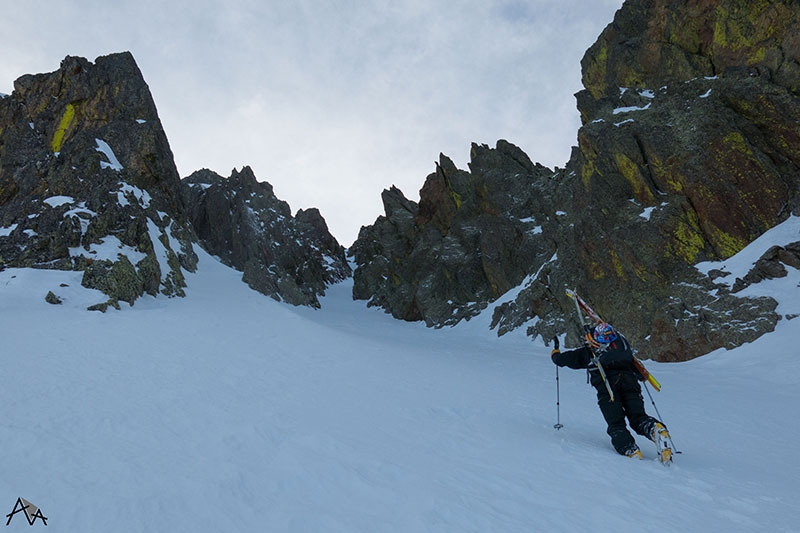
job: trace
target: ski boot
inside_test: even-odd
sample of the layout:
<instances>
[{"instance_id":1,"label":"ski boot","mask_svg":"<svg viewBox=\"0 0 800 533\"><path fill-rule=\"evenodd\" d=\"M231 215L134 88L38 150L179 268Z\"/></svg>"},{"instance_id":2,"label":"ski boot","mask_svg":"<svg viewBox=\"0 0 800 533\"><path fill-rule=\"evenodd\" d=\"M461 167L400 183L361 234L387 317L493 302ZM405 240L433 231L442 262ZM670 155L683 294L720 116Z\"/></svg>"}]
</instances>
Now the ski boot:
<instances>
[{"instance_id":1,"label":"ski boot","mask_svg":"<svg viewBox=\"0 0 800 533\"><path fill-rule=\"evenodd\" d=\"M670 436L665 426L661 422L656 422L651 432L651 439L656 445L657 452L659 461L663 464L671 464L673 451L670 446Z\"/></svg>"},{"instance_id":2,"label":"ski boot","mask_svg":"<svg viewBox=\"0 0 800 533\"><path fill-rule=\"evenodd\" d=\"M625 455L630 458L633 458L641 460L643 457L641 450L637 448L628 451Z\"/></svg>"}]
</instances>

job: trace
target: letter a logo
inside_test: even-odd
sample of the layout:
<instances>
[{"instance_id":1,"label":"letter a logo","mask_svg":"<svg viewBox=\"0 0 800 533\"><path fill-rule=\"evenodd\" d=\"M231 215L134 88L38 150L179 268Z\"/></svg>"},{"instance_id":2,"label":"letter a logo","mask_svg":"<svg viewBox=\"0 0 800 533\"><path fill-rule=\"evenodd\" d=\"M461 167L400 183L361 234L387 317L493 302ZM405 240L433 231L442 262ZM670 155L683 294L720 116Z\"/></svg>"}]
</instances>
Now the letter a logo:
<instances>
[{"instance_id":1,"label":"letter a logo","mask_svg":"<svg viewBox=\"0 0 800 533\"><path fill-rule=\"evenodd\" d=\"M12 519L16 513L22 512L30 526L35 523L37 518L41 519L45 526L47 525L47 518L44 516L39 508L26 500L18 497L13 509L12 512L6 515L8 519L6 525L6 526L10 525Z\"/></svg>"}]
</instances>

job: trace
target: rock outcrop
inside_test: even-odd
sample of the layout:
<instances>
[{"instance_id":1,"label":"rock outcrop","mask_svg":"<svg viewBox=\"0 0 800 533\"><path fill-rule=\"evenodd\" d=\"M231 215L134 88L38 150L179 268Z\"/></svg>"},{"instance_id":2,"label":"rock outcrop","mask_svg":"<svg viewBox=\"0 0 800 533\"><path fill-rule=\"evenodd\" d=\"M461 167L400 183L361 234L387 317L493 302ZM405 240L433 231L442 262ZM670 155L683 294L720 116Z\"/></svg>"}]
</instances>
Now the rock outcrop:
<instances>
[{"instance_id":1,"label":"rock outcrop","mask_svg":"<svg viewBox=\"0 0 800 533\"><path fill-rule=\"evenodd\" d=\"M131 304L143 294L182 295L186 284L182 270L194 271L197 259L192 247L193 233L184 218L180 191L180 180L149 89L130 52L97 58L95 64L79 57L67 57L55 73L22 76L14 84L14 93L0 99L0 267L29 267L83 270L83 285L103 291L113 306L120 300Z\"/></svg>"},{"instance_id":2,"label":"rock outcrop","mask_svg":"<svg viewBox=\"0 0 800 533\"><path fill-rule=\"evenodd\" d=\"M78 57L67 57L57 72L19 77L12 95L0 97L0 268L25 267L83 270L82 285L101 290L109 298L89 308L103 311L124 301L132 305L142 294L184 296L185 272L195 271L198 261L193 247L198 241L227 264L243 271L243 280L256 290L292 304L318 307L326 286L352 274L342 248L331 235L318 209L301 210L292 218L288 204L276 198L269 183L259 183L248 166L226 179L210 171L198 171L182 184L148 87L130 52L96 58L95 64ZM47 301L57 301L57 289Z\"/></svg>"},{"instance_id":3,"label":"rock outcrop","mask_svg":"<svg viewBox=\"0 0 800 533\"><path fill-rule=\"evenodd\" d=\"M753 340L776 325L776 302L768 298L742 298L693 266L702 261L726 259L800 209L800 11L786 2L628 0L582 60L584 89L576 95L583 122L576 148L564 171L528 173L500 165L493 179L482 179L474 167L468 179L462 172L458 190L442 177L429 177L421 191L418 208L398 191L384 192L387 215L362 231L353 247L357 266L355 295L406 319L421 319L434 326L454 323L495 301L494 326L501 333L520 327L547 339L566 330L575 343L578 335L564 288L577 288L603 316L619 324L644 356L665 360L681 360ZM497 198L510 189L525 206L515 210L502 202L487 203L497 219L532 220L541 233L515 241L501 240L500 252L490 256L494 271L506 273L512 287L528 277L516 293L496 300L508 286L487 275L461 293L461 281L445 284L440 255L447 257L459 228L479 228L480 210L465 211L455 198ZM430 204L439 206L430 218L442 235L435 240L427 239L418 211ZM475 263L486 247L464 248L457 264ZM457 302L460 313L444 317L449 302ZM788 245L780 256L791 264L793 251ZM420 293L436 297L419 306ZM520 271L514 265L522 258L528 262ZM507 254L511 241L520 246Z\"/></svg>"},{"instance_id":4,"label":"rock outcrop","mask_svg":"<svg viewBox=\"0 0 800 533\"><path fill-rule=\"evenodd\" d=\"M324 295L327 286L349 277L351 273L343 248L329 232L327 225L317 209L300 210L292 217L289 205L275 196L272 186L266 182L258 182L251 168L245 167L240 171L234 170L227 179L209 170L199 170L183 180L184 199L187 205L189 219L204 249L217 256L226 264L243 272L243 280L252 288L276 299L295 305L320 306L318 296Z\"/></svg>"},{"instance_id":5,"label":"rock outcrop","mask_svg":"<svg viewBox=\"0 0 800 533\"><path fill-rule=\"evenodd\" d=\"M577 175L570 186L576 191L575 211L591 209L594 216L575 220L577 235L601 234L591 246L577 247L584 293L601 307L601 311L629 327L641 351L663 360L679 360L750 341L773 328L778 319L773 299L739 299L698 274L693 265L701 261L726 259L800 208L800 108L797 64L800 57L800 12L786 3L729 1L676 2L628 0L582 61L584 90L576 96L584 124L579 133L579 148L573 158Z\"/></svg>"},{"instance_id":6,"label":"rock outcrop","mask_svg":"<svg viewBox=\"0 0 800 533\"><path fill-rule=\"evenodd\" d=\"M530 265L544 262L553 255L556 247L541 234L548 207L541 192L553 171L531 161L518 147L501 140L494 149L473 144L469 172L457 169L450 159L442 155L434 173L428 176L421 191L419 204L408 200L396 187L383 192L385 214L371 226L363 227L350 252L358 266L354 276L354 298L369 300L369 305L384 307L396 317L406 320L423 320L430 326L450 325L471 317L507 291L521 283L529 273Z\"/></svg>"}]
</instances>

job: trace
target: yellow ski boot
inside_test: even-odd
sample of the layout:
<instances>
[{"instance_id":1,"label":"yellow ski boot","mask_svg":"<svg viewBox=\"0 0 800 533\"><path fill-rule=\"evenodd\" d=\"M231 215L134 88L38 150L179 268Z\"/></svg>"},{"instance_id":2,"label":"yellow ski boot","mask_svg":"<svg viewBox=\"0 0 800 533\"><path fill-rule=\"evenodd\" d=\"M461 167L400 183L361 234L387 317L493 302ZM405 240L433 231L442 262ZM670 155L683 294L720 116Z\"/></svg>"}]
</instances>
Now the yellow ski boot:
<instances>
[{"instance_id":1,"label":"yellow ski boot","mask_svg":"<svg viewBox=\"0 0 800 533\"><path fill-rule=\"evenodd\" d=\"M637 448L626 453L626 457L633 458L641 460L643 457L641 450Z\"/></svg>"},{"instance_id":2,"label":"yellow ski boot","mask_svg":"<svg viewBox=\"0 0 800 533\"><path fill-rule=\"evenodd\" d=\"M656 422L652 430L651 439L656 445L658 457L659 461L663 464L669 465L672 461L672 456L673 452L670 446L670 436L665 426L661 422Z\"/></svg>"}]
</instances>

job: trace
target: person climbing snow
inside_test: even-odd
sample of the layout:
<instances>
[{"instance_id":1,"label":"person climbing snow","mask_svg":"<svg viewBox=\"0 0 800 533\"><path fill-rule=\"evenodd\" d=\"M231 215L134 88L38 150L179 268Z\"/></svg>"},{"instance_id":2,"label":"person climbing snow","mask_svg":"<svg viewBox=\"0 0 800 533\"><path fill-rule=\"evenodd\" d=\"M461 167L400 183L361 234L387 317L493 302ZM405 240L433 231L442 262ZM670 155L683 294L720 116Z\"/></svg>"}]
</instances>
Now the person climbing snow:
<instances>
[{"instance_id":1,"label":"person climbing snow","mask_svg":"<svg viewBox=\"0 0 800 533\"><path fill-rule=\"evenodd\" d=\"M562 352L559 349L558 338L554 338L554 348L551 353L551 359L557 366L575 369L587 369L591 385L597 390L598 405L608 426L607 431L613 446L619 454L642 459L642 453L626 426L626 418L635 432L655 442L659 449L660 459L663 463L671 461L671 450L667 445L661 446L670 438L667 429L663 423L646 413L639 380L643 377L634 364L634 357L632 349L626 338L608 323L603 322L594 327L591 333L587 333L583 347ZM595 361L595 356L605 372L606 384Z\"/></svg>"}]
</instances>

